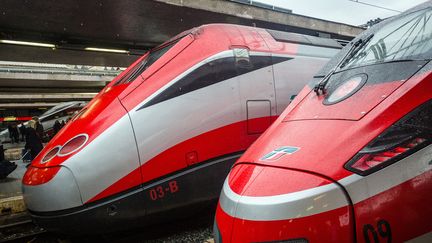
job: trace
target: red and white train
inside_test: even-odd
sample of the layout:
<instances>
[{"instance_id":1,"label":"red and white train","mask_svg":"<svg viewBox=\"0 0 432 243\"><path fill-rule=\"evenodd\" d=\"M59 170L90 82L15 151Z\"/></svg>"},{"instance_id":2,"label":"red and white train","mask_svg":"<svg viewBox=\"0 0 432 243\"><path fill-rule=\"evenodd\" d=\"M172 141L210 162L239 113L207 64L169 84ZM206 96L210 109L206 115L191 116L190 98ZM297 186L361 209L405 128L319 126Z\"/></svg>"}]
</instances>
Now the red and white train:
<instances>
[{"instance_id":1,"label":"red and white train","mask_svg":"<svg viewBox=\"0 0 432 243\"><path fill-rule=\"evenodd\" d=\"M57 134L31 164L23 179L23 190L25 203L34 220L46 229L74 233L109 231L175 218L176 213L187 215L185 208L193 208L206 202L216 202L226 176L231 166L240 156L277 117L306 83L341 47L334 40L235 25L214 24L199 27L183 33L147 53L116 78L106 87Z\"/></svg>"},{"instance_id":2,"label":"red and white train","mask_svg":"<svg viewBox=\"0 0 432 243\"><path fill-rule=\"evenodd\" d=\"M250 147L233 167L224 184L216 214L215 229L216 242L289 242L293 243L318 242L432 242L432 131L432 4L429 2L379 24L367 30L341 51L322 72L322 78L315 78L315 84L306 86L269 129Z\"/></svg>"}]
</instances>

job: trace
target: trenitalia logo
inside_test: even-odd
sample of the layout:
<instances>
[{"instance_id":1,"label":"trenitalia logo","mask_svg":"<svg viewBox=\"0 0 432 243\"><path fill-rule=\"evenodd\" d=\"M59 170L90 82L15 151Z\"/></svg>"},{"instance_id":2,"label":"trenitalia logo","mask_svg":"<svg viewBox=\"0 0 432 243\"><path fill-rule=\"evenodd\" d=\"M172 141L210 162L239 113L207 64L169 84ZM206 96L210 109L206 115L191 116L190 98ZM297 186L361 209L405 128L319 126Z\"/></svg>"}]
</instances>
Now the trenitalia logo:
<instances>
[{"instance_id":1,"label":"trenitalia logo","mask_svg":"<svg viewBox=\"0 0 432 243\"><path fill-rule=\"evenodd\" d=\"M298 151L301 148L289 146L285 146L283 147L282 147L275 149L269 153L263 156L260 160L265 161L276 161L280 159L282 157L287 154L292 154Z\"/></svg>"}]
</instances>

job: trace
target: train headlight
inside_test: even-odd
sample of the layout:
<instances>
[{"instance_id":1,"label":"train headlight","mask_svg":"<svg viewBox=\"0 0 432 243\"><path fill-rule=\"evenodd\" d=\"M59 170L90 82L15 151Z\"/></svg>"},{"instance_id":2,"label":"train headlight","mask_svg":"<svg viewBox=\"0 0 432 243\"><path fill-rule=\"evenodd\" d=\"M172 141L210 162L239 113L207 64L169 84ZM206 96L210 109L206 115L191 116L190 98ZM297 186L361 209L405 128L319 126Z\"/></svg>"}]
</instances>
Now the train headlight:
<instances>
[{"instance_id":1,"label":"train headlight","mask_svg":"<svg viewBox=\"0 0 432 243\"><path fill-rule=\"evenodd\" d=\"M58 153L59 156L66 156L75 152L82 148L88 140L88 135L86 134L79 134L68 141L63 145Z\"/></svg>"},{"instance_id":2,"label":"train headlight","mask_svg":"<svg viewBox=\"0 0 432 243\"><path fill-rule=\"evenodd\" d=\"M365 74L360 74L349 78L345 80L338 84L336 88L332 91L329 94L324 101L323 104L328 105L336 104L337 103L346 99L350 97L363 87L367 80L367 75Z\"/></svg>"},{"instance_id":3,"label":"train headlight","mask_svg":"<svg viewBox=\"0 0 432 243\"><path fill-rule=\"evenodd\" d=\"M417 108L391 126L356 154L345 166L345 168L355 173L365 176L370 174L398 161L431 144L432 142L432 99Z\"/></svg>"},{"instance_id":4,"label":"train headlight","mask_svg":"<svg viewBox=\"0 0 432 243\"><path fill-rule=\"evenodd\" d=\"M24 185L28 185L33 186L43 184L51 180L57 173L60 170L61 166L43 168L39 168L31 166L30 166L25 173L23 177L22 182Z\"/></svg>"},{"instance_id":5,"label":"train headlight","mask_svg":"<svg viewBox=\"0 0 432 243\"><path fill-rule=\"evenodd\" d=\"M40 163L43 164L47 162L56 156L60 150L61 146L56 146L47 153L46 154L43 158Z\"/></svg>"}]
</instances>

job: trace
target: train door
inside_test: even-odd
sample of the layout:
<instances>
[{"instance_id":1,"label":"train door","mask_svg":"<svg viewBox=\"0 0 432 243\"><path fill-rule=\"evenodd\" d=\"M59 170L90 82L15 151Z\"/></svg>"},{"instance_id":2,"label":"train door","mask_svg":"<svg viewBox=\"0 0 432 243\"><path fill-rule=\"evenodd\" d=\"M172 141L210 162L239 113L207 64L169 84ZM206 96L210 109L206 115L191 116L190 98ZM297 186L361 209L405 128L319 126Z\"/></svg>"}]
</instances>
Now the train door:
<instances>
[{"instance_id":1,"label":"train door","mask_svg":"<svg viewBox=\"0 0 432 243\"><path fill-rule=\"evenodd\" d=\"M184 207L215 199L219 196L223 181L231 166L239 156L238 152L244 150L240 143L240 131L237 124L241 121L240 112L240 103L236 69L232 51L223 51L206 58L182 73L161 90L136 112L131 114L132 119L143 165L141 169L144 182L144 192L148 214L154 214L165 210ZM155 75L173 66L183 65L176 58Z\"/></svg>"},{"instance_id":2,"label":"train door","mask_svg":"<svg viewBox=\"0 0 432 243\"><path fill-rule=\"evenodd\" d=\"M259 53L249 52L248 49L236 48L234 51L236 68L240 75L238 76L240 100L242 108L241 112L244 119L246 121L243 134L246 148L261 134L269 127L276 116L276 108L274 84L273 80L272 59L271 54L265 53Z\"/></svg>"}]
</instances>

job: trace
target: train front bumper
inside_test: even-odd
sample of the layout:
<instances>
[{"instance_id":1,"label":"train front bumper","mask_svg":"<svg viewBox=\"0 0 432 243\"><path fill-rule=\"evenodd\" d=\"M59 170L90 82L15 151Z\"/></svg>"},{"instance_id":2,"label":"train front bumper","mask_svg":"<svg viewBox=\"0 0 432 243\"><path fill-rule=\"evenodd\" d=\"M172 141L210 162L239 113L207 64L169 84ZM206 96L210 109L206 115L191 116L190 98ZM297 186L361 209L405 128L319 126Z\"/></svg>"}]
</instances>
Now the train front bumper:
<instances>
[{"instance_id":1,"label":"train front bumper","mask_svg":"<svg viewBox=\"0 0 432 243\"><path fill-rule=\"evenodd\" d=\"M349 200L341 187L335 183L317 175L302 172L270 167L264 167L248 164L244 164L242 169L234 171L235 176L229 176L225 182L216 213L215 232L215 238L220 242L270 242L274 241L283 242L352 242L354 234L353 218L350 208ZM254 172L250 173L248 167L255 167Z\"/></svg>"},{"instance_id":2,"label":"train front bumper","mask_svg":"<svg viewBox=\"0 0 432 243\"><path fill-rule=\"evenodd\" d=\"M36 212L46 212L62 210L78 207L83 205L80 192L72 172L67 168L63 166L58 167L40 168L30 167L23 179L23 195L24 201L28 210ZM52 176L52 179L48 179L48 181L44 183L39 183L32 185L31 183L38 180L42 180L48 176ZM30 178L38 178L33 180Z\"/></svg>"}]
</instances>

